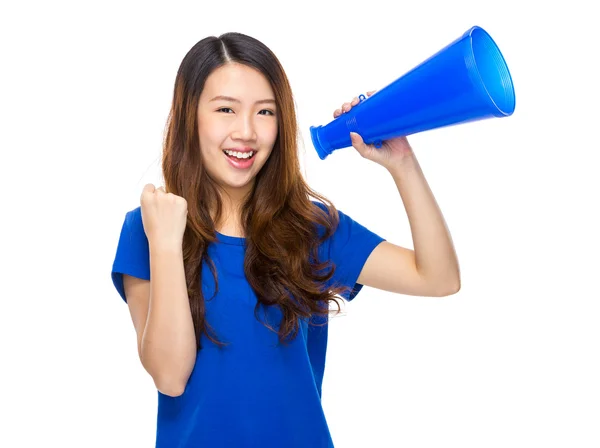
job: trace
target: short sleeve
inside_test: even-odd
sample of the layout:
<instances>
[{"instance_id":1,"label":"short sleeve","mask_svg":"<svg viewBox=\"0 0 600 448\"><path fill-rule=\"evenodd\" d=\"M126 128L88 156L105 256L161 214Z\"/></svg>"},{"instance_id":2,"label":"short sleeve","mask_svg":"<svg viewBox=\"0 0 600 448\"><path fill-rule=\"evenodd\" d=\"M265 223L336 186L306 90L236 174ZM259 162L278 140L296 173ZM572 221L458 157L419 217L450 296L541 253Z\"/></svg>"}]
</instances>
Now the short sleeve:
<instances>
[{"instance_id":1,"label":"short sleeve","mask_svg":"<svg viewBox=\"0 0 600 448\"><path fill-rule=\"evenodd\" d=\"M122 226L111 273L111 277L114 285L123 300L126 301L123 283L123 273L132 276L150 281L149 250L148 241L144 231L141 216L141 208L139 207L131 211L127 212Z\"/></svg>"},{"instance_id":2,"label":"short sleeve","mask_svg":"<svg viewBox=\"0 0 600 448\"><path fill-rule=\"evenodd\" d=\"M339 220L339 224L335 232L328 240L326 251L329 258L335 266L335 271L332 280L333 282L353 288L350 292L343 295L346 300L352 300L359 293L363 286L357 282L359 276L365 263L372 252L385 239L356 221L338 209Z\"/></svg>"}]
</instances>

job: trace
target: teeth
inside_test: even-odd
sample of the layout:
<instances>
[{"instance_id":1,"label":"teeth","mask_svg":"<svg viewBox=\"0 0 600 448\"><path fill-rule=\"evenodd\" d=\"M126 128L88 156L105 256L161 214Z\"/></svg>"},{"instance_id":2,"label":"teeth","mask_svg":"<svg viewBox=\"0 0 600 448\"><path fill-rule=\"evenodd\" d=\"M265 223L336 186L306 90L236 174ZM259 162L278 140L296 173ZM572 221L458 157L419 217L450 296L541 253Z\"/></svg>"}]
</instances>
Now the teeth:
<instances>
[{"instance_id":1,"label":"teeth","mask_svg":"<svg viewBox=\"0 0 600 448\"><path fill-rule=\"evenodd\" d=\"M245 159L249 158L253 156L255 152L253 151L252 151L245 153L227 150L224 150L225 153L231 156L241 159Z\"/></svg>"}]
</instances>

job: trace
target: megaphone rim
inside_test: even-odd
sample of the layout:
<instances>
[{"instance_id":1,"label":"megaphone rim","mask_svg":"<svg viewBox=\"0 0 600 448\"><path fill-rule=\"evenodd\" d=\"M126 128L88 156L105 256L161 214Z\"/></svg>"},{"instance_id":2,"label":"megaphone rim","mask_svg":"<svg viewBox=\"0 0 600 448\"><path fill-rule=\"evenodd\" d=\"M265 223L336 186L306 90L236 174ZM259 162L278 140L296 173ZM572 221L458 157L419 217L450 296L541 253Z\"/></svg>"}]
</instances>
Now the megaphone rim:
<instances>
[{"instance_id":1,"label":"megaphone rim","mask_svg":"<svg viewBox=\"0 0 600 448\"><path fill-rule=\"evenodd\" d=\"M490 34L481 26L475 25L466 32L465 34L469 36L470 55L472 58L473 64L477 70L476 71L478 78L490 101L500 116L509 116L513 114L516 106L516 100L513 80L507 63L499 47ZM477 63L477 59L475 55L475 50L473 46L474 33L480 33L488 42L493 48L495 52L495 56L500 64L502 69L505 73L503 79L508 84L505 87L505 93L508 93L510 97L508 103L511 105L507 108L501 108L496 101L490 92L482 76Z\"/></svg>"}]
</instances>

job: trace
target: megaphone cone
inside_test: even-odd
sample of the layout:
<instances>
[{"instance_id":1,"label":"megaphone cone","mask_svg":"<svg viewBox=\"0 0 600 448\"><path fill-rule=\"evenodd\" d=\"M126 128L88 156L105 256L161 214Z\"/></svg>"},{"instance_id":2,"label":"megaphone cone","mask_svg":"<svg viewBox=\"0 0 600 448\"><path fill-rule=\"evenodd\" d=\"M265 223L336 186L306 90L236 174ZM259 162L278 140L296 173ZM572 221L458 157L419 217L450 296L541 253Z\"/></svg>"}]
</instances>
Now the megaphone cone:
<instances>
[{"instance_id":1,"label":"megaphone cone","mask_svg":"<svg viewBox=\"0 0 600 448\"><path fill-rule=\"evenodd\" d=\"M361 135L366 143L379 147L383 141L394 137L403 136L442 127L495 117L511 116L515 108L515 95L512 79L507 65L497 45L488 33L480 27L474 26L457 39L417 66L368 98L360 96L361 102L326 125L310 127L310 131L313 144L320 158L324 159L335 150L351 146L350 131Z\"/></svg>"}]
</instances>

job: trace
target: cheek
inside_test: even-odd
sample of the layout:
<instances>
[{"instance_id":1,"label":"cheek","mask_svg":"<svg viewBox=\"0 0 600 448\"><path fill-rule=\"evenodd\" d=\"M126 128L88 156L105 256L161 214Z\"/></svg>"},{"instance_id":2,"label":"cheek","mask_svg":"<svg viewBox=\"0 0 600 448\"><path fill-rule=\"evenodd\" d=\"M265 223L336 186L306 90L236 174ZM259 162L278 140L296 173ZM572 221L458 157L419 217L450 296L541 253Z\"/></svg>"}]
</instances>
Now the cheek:
<instances>
[{"instance_id":1,"label":"cheek","mask_svg":"<svg viewBox=\"0 0 600 448\"><path fill-rule=\"evenodd\" d=\"M224 130L219 127L218 123L205 122L198 128L200 144L201 148L212 148L216 146L218 147L222 141L224 137L222 136L226 135Z\"/></svg>"},{"instance_id":2,"label":"cheek","mask_svg":"<svg viewBox=\"0 0 600 448\"><path fill-rule=\"evenodd\" d=\"M273 145L277 137L278 133L278 128L276 124L274 125L270 125L264 129L263 135L264 137L264 141L268 143L271 147Z\"/></svg>"}]
</instances>

